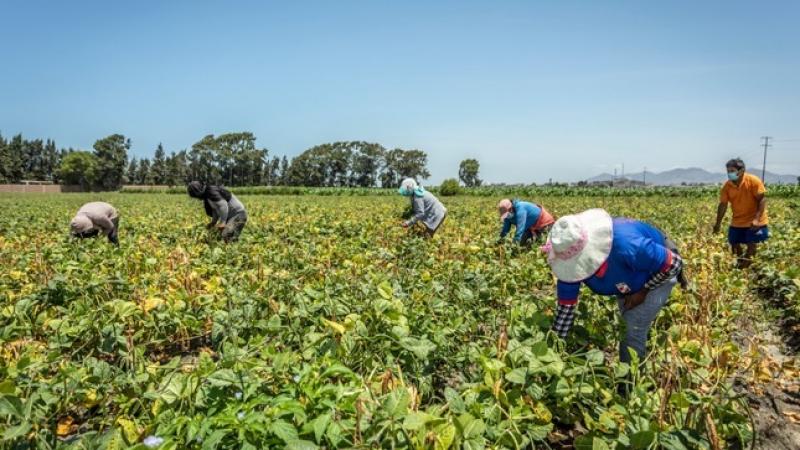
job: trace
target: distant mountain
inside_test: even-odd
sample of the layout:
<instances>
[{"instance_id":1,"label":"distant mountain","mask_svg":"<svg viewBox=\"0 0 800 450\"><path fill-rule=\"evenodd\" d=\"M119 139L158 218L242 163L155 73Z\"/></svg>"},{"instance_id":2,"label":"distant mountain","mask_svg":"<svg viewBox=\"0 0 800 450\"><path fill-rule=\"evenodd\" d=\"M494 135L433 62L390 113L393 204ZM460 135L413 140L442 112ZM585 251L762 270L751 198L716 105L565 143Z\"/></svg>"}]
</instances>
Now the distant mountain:
<instances>
[{"instance_id":1,"label":"distant mountain","mask_svg":"<svg viewBox=\"0 0 800 450\"><path fill-rule=\"evenodd\" d=\"M726 180L726 175L721 172L718 173L710 172L700 168L682 168L680 169L674 169L662 172L647 172L645 177L642 172L625 174L625 178L632 180L640 181L645 180L647 184L660 185L702 184L719 184ZM785 175L777 174L767 171L765 175L766 182L770 184L797 184L797 175ZM601 182L614 180L614 176L607 173L603 173L587 180L589 182ZM760 168L752 168L747 171L761 177L761 172Z\"/></svg>"}]
</instances>

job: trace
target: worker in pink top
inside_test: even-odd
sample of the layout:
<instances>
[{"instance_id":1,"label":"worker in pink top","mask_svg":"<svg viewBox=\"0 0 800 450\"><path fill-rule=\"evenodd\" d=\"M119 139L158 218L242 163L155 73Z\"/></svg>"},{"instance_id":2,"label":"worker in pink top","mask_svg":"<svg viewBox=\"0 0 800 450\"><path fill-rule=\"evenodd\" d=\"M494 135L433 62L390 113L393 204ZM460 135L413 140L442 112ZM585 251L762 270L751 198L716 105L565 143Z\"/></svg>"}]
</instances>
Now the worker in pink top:
<instances>
[{"instance_id":1,"label":"worker in pink top","mask_svg":"<svg viewBox=\"0 0 800 450\"><path fill-rule=\"evenodd\" d=\"M70 226L72 235L79 238L86 238L96 236L101 233L108 238L108 240L116 246L119 245L118 239L119 213L112 205L104 202L91 202L83 205L71 221Z\"/></svg>"}]
</instances>

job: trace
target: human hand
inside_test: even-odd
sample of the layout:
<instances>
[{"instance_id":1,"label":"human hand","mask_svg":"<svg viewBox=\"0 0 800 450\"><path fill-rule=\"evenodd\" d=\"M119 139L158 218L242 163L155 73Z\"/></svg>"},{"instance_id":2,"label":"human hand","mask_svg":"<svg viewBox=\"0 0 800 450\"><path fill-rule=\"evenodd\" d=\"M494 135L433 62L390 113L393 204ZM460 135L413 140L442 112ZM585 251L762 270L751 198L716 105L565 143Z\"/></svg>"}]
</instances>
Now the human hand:
<instances>
[{"instance_id":1,"label":"human hand","mask_svg":"<svg viewBox=\"0 0 800 450\"><path fill-rule=\"evenodd\" d=\"M642 289L635 293L626 295L623 297L624 301L623 305L626 311L634 308L638 306L644 302L649 291L646 289Z\"/></svg>"}]
</instances>

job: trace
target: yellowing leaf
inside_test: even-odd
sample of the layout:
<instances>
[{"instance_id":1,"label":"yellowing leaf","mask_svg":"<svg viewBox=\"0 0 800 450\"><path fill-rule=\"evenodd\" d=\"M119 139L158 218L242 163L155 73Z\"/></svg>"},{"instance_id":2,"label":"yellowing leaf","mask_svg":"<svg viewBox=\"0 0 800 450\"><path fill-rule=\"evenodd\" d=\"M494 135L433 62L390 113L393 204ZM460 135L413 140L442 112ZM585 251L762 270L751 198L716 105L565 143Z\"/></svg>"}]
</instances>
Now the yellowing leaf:
<instances>
[{"instance_id":1,"label":"yellowing leaf","mask_svg":"<svg viewBox=\"0 0 800 450\"><path fill-rule=\"evenodd\" d=\"M337 322L333 321L323 318L322 321L325 325L334 331L339 334L344 334L345 330L346 331L345 327Z\"/></svg>"},{"instance_id":2,"label":"yellowing leaf","mask_svg":"<svg viewBox=\"0 0 800 450\"><path fill-rule=\"evenodd\" d=\"M144 302L143 309L146 313L161 306L164 302L161 298L155 297L148 297Z\"/></svg>"},{"instance_id":3,"label":"yellowing leaf","mask_svg":"<svg viewBox=\"0 0 800 450\"><path fill-rule=\"evenodd\" d=\"M62 419L58 421L57 427L56 434L63 437L69 435L72 427L73 422L73 418L70 416L66 416L68 417Z\"/></svg>"}]
</instances>

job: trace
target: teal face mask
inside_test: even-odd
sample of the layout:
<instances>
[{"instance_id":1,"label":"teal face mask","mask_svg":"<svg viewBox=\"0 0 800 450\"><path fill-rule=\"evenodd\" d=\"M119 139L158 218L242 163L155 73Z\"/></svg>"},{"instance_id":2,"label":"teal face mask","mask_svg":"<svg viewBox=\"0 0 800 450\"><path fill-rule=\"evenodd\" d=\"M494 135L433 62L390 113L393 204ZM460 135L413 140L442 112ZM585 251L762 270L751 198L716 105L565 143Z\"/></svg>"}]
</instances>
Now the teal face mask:
<instances>
[{"instance_id":1,"label":"teal face mask","mask_svg":"<svg viewBox=\"0 0 800 450\"><path fill-rule=\"evenodd\" d=\"M738 172L728 172L727 175L729 180L733 181L737 181L739 177Z\"/></svg>"}]
</instances>

